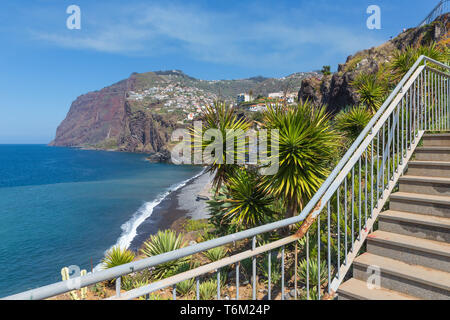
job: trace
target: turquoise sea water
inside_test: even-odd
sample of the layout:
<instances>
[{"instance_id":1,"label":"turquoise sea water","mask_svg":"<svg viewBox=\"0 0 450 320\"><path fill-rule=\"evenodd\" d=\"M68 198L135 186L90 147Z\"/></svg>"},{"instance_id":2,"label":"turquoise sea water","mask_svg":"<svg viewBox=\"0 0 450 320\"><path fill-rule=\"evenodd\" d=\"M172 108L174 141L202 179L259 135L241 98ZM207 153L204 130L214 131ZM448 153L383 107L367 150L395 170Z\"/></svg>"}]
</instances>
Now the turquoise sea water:
<instances>
[{"instance_id":1,"label":"turquoise sea water","mask_svg":"<svg viewBox=\"0 0 450 320\"><path fill-rule=\"evenodd\" d=\"M106 250L117 243L123 246L129 245L136 234L136 229L141 222L151 215L153 209L169 191L177 188L201 171L199 167L179 166L164 164L151 164L145 160L145 156L137 154L79 150L75 149L48 147L44 145L0 145L0 297L48 284L61 280L60 269L65 266L76 265L89 271L99 263Z\"/></svg>"}]
</instances>

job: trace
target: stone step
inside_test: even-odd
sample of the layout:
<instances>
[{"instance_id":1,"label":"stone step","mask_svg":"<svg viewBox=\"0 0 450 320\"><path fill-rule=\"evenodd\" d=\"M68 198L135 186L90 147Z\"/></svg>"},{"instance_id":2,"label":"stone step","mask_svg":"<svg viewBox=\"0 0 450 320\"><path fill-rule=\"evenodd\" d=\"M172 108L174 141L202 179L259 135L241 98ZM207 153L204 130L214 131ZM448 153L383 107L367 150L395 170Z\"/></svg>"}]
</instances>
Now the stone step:
<instances>
[{"instance_id":1,"label":"stone step","mask_svg":"<svg viewBox=\"0 0 450 320\"><path fill-rule=\"evenodd\" d=\"M399 182L399 192L411 193L424 194L440 196L450 196L450 178L434 177L420 176L408 175L410 174L400 177Z\"/></svg>"},{"instance_id":2,"label":"stone step","mask_svg":"<svg viewBox=\"0 0 450 320\"><path fill-rule=\"evenodd\" d=\"M416 149L415 156L415 160L422 161L450 161L450 147L420 147Z\"/></svg>"},{"instance_id":3,"label":"stone step","mask_svg":"<svg viewBox=\"0 0 450 320\"><path fill-rule=\"evenodd\" d=\"M355 259L353 265L353 277L363 281L372 280L377 277L372 270L377 269L379 272L379 285L383 288L395 291L423 299L450 299L450 273L421 266L408 264L404 262L368 253L364 253Z\"/></svg>"},{"instance_id":4,"label":"stone step","mask_svg":"<svg viewBox=\"0 0 450 320\"><path fill-rule=\"evenodd\" d=\"M367 242L367 252L377 255L395 259L410 264L419 265L447 272L450 272L450 244L445 242L435 241L378 230L368 235Z\"/></svg>"},{"instance_id":5,"label":"stone step","mask_svg":"<svg viewBox=\"0 0 450 320\"><path fill-rule=\"evenodd\" d=\"M445 147L450 147L450 134L445 133L447 134L426 134L423 136L424 146L427 147L438 146Z\"/></svg>"},{"instance_id":6,"label":"stone step","mask_svg":"<svg viewBox=\"0 0 450 320\"><path fill-rule=\"evenodd\" d=\"M435 177L443 177L450 178L450 162L438 161L410 161L408 164L408 175L420 176Z\"/></svg>"},{"instance_id":7,"label":"stone step","mask_svg":"<svg viewBox=\"0 0 450 320\"><path fill-rule=\"evenodd\" d=\"M450 218L438 217L437 216L423 215L413 213L389 210L379 214L379 230L394 233L431 240L446 242L450 242Z\"/></svg>"},{"instance_id":8,"label":"stone step","mask_svg":"<svg viewBox=\"0 0 450 320\"><path fill-rule=\"evenodd\" d=\"M443 196L415 193L397 192L392 194L391 194L389 204L390 210L408 212L420 214L437 216L442 217L446 217L450 218L450 196Z\"/></svg>"},{"instance_id":9,"label":"stone step","mask_svg":"<svg viewBox=\"0 0 450 320\"><path fill-rule=\"evenodd\" d=\"M370 289L365 281L358 280L353 278L341 284L338 290L338 299L341 300L418 300L418 298L408 295L391 290L379 287L380 288L371 287Z\"/></svg>"}]
</instances>

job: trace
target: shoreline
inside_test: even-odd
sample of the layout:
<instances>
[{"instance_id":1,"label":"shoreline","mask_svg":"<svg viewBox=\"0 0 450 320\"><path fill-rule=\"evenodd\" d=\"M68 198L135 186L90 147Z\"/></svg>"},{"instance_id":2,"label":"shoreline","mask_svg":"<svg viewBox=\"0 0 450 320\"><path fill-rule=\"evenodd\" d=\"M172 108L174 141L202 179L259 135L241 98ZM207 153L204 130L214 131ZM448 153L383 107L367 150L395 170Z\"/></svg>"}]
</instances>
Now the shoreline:
<instances>
[{"instance_id":1,"label":"shoreline","mask_svg":"<svg viewBox=\"0 0 450 320\"><path fill-rule=\"evenodd\" d=\"M178 232L183 232L183 222L189 219L197 220L208 218L208 214L206 200L202 199L197 199L197 195L203 191L208 185L213 177L208 173L203 173L193 179L180 188L171 192L153 209L153 213L144 221L138 226L136 235L130 244L129 249L138 253L144 242L148 240L150 236L155 234L160 230L172 229Z\"/></svg>"}]
</instances>

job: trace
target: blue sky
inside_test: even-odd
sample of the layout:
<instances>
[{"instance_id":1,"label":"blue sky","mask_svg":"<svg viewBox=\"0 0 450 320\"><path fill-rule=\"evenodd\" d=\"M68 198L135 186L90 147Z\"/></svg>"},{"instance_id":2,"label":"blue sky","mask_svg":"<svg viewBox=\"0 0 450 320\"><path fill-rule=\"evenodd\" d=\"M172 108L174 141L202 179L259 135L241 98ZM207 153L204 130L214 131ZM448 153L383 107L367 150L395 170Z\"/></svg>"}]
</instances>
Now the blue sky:
<instances>
[{"instance_id":1,"label":"blue sky","mask_svg":"<svg viewBox=\"0 0 450 320\"><path fill-rule=\"evenodd\" d=\"M316 70L327 64L335 71L338 63L343 63L349 54L383 43L406 28L416 26L439 1L407 0L315 0L241 1L226 0L183 1L51 0L0 0L0 94L0 143L47 143L54 138L57 125L63 120L73 100L81 94L102 88L127 77L133 72L179 69L192 76L202 79L234 79L254 76L281 77L294 72ZM67 30L66 25L66 7L76 3L81 9L81 30ZM381 30L370 30L366 27L367 7L373 4L381 7Z\"/></svg>"}]
</instances>

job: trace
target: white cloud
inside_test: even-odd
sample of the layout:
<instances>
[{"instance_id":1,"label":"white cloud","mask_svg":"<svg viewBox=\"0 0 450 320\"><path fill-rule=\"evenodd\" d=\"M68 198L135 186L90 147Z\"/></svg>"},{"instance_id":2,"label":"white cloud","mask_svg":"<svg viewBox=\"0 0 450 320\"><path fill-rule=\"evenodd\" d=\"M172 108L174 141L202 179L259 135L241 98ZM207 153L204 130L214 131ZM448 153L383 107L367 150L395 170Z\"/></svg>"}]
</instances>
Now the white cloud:
<instances>
[{"instance_id":1,"label":"white cloud","mask_svg":"<svg viewBox=\"0 0 450 320\"><path fill-rule=\"evenodd\" d=\"M80 32L65 30L59 33L44 31L34 32L34 37L39 40L63 47L129 55L155 56L170 53L181 53L197 60L243 66L257 67L263 65L273 65L294 63L305 57L311 56L310 50L316 50L313 57L318 61L333 54L344 55L353 54L355 51L382 43L379 39L369 37L363 28L358 32L344 27L316 22L301 23L286 12L282 15L273 13L261 18L260 14L257 19L247 18L245 13L237 12L230 13L207 10L189 5L142 5L134 9L128 8L106 13L101 17L96 17L95 24L84 17L83 28Z\"/></svg>"}]
</instances>

